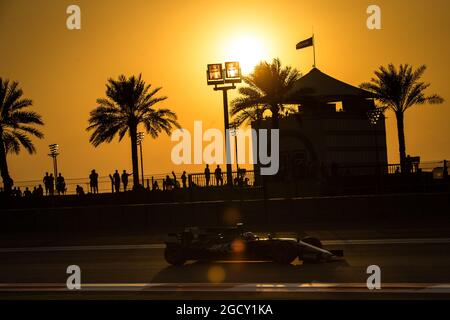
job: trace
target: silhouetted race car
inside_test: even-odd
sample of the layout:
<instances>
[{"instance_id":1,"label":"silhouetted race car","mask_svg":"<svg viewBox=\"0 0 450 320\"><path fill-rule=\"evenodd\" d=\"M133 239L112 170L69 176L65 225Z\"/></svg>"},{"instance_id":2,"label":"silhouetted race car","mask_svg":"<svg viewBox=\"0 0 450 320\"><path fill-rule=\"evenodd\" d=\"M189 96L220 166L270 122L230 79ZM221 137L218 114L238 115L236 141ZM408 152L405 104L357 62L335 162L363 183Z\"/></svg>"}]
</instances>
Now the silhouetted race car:
<instances>
[{"instance_id":1,"label":"silhouetted race car","mask_svg":"<svg viewBox=\"0 0 450 320\"><path fill-rule=\"evenodd\" d=\"M206 228L190 227L185 229L184 232L169 234L166 240L165 258L168 263L174 265L182 265L188 260L204 260L208 261L219 260L234 260L238 261L253 260L272 261L283 264L291 264L297 257L305 263L329 261L343 256L343 250L324 250L319 239L312 237L306 237L301 239L289 238L276 238L269 235L262 237L258 236L251 232L244 230L242 224L238 224L236 227L224 228Z\"/></svg>"}]
</instances>

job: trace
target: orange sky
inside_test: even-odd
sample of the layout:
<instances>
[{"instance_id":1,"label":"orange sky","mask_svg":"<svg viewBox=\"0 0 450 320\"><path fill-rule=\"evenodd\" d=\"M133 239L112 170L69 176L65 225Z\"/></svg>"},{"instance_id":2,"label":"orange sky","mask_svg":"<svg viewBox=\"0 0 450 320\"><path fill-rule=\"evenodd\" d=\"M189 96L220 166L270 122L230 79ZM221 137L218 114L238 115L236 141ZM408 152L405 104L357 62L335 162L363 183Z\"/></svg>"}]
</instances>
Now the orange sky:
<instances>
[{"instance_id":1,"label":"orange sky","mask_svg":"<svg viewBox=\"0 0 450 320\"><path fill-rule=\"evenodd\" d=\"M146 82L163 87L162 93L170 98L159 107L168 107L176 112L183 127L192 129L194 120L204 120L204 128L223 128L222 96L206 85L205 74L206 64L240 58L250 65L254 59L279 57L282 61L307 73L312 65L312 50L295 51L295 43L310 36L313 26L316 37L317 66L323 71L354 86L369 79L380 64L395 63L427 64L428 68L424 79L432 83L430 93L437 92L449 101L450 5L449 0L409 1L374 1L382 10L382 30L372 32L366 28L366 7L373 2L360 0L268 1L196 1L103 0L75 1L36 0L0 0L0 76L19 82L27 97L34 100L33 109L43 115L45 139L36 142L38 154L30 156L25 153L8 157L11 174L15 181L39 179L45 171L51 171L51 159L47 156L49 143L58 143L60 147L59 168L66 178L85 177L93 167L103 176L117 168L131 170L130 141L115 142L95 148L89 144L86 129L89 111L95 107L95 98L104 97L106 78L142 73ZM406 112L407 153L420 156L425 160L450 159L450 141L448 129L450 109L448 101L444 105L418 107ZM173 144L166 135L156 140L147 137L144 144L145 174L198 169L193 167L176 167L171 162L170 151ZM395 123L392 114L388 113L387 125L388 153L390 162L398 161ZM82 30L66 30L66 7L74 3L81 7Z\"/></svg>"}]
</instances>

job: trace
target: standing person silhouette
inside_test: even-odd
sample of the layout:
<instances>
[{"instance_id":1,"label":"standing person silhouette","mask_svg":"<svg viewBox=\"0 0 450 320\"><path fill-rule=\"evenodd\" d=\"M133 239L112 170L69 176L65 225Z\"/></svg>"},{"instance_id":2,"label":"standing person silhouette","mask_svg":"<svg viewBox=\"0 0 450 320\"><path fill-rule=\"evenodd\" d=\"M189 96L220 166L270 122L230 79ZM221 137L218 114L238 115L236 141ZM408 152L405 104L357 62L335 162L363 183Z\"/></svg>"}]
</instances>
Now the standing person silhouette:
<instances>
[{"instance_id":1,"label":"standing person silhouette","mask_svg":"<svg viewBox=\"0 0 450 320\"><path fill-rule=\"evenodd\" d=\"M55 178L54 178L53 174L50 174L48 179L49 183L49 191L50 195L54 195L55 182Z\"/></svg>"},{"instance_id":2,"label":"standing person silhouette","mask_svg":"<svg viewBox=\"0 0 450 320\"><path fill-rule=\"evenodd\" d=\"M169 175L166 175L165 182L165 189L163 190L172 190L173 188L173 184L172 179L170 179Z\"/></svg>"},{"instance_id":3,"label":"standing person silhouette","mask_svg":"<svg viewBox=\"0 0 450 320\"><path fill-rule=\"evenodd\" d=\"M98 173L97 173L94 168L91 172L90 176L89 174L90 184L90 192L96 194L98 194Z\"/></svg>"},{"instance_id":4,"label":"standing person silhouette","mask_svg":"<svg viewBox=\"0 0 450 320\"><path fill-rule=\"evenodd\" d=\"M210 177L211 173L209 167L209 166L207 163L204 171L206 182L206 186L209 186L210 181Z\"/></svg>"},{"instance_id":5,"label":"standing person silhouette","mask_svg":"<svg viewBox=\"0 0 450 320\"><path fill-rule=\"evenodd\" d=\"M119 173L118 170L115 170L115 173L113 175L114 184L115 192L118 193L119 193L120 190L121 178Z\"/></svg>"},{"instance_id":6,"label":"standing person silhouette","mask_svg":"<svg viewBox=\"0 0 450 320\"><path fill-rule=\"evenodd\" d=\"M23 193L23 196L26 197L31 197L32 194L28 187L26 187Z\"/></svg>"},{"instance_id":7,"label":"standing person silhouette","mask_svg":"<svg viewBox=\"0 0 450 320\"><path fill-rule=\"evenodd\" d=\"M446 181L448 177L448 175L447 160L444 160L443 163L443 177Z\"/></svg>"},{"instance_id":8,"label":"standing person silhouette","mask_svg":"<svg viewBox=\"0 0 450 320\"><path fill-rule=\"evenodd\" d=\"M128 177L132 174L128 174L125 169L124 171L123 169L123 172L121 176L121 179L123 184L124 192L128 191L127 190L128 182Z\"/></svg>"},{"instance_id":9,"label":"standing person silhouette","mask_svg":"<svg viewBox=\"0 0 450 320\"><path fill-rule=\"evenodd\" d=\"M172 171L173 181L173 187L175 188L179 188L180 186L175 173L176 172Z\"/></svg>"},{"instance_id":10,"label":"standing person silhouette","mask_svg":"<svg viewBox=\"0 0 450 320\"><path fill-rule=\"evenodd\" d=\"M216 180L216 184L218 187L220 182L220 185L223 185L222 171L219 165L217 165L217 166L214 173L215 175Z\"/></svg>"},{"instance_id":11,"label":"standing person silhouette","mask_svg":"<svg viewBox=\"0 0 450 320\"><path fill-rule=\"evenodd\" d=\"M65 180L61 173L59 173L58 177L56 179L56 190L59 196L60 195L65 193L65 186L66 188Z\"/></svg>"},{"instance_id":12,"label":"standing person silhouette","mask_svg":"<svg viewBox=\"0 0 450 320\"><path fill-rule=\"evenodd\" d=\"M46 172L44 178L43 177L43 182L45 189L45 195L48 195L50 190L50 185L49 174L50 173Z\"/></svg>"},{"instance_id":13,"label":"standing person silhouette","mask_svg":"<svg viewBox=\"0 0 450 320\"><path fill-rule=\"evenodd\" d=\"M187 187L187 180L186 171L183 171L183 173L181 177L183 188L186 189Z\"/></svg>"}]
</instances>

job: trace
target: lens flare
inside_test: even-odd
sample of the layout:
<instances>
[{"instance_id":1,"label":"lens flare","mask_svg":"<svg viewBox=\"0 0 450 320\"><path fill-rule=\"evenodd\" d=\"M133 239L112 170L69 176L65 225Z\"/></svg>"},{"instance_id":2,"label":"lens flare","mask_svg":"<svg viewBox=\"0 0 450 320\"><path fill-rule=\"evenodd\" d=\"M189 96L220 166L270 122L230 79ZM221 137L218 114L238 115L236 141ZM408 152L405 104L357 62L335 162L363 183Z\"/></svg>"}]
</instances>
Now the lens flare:
<instances>
[{"instance_id":1,"label":"lens flare","mask_svg":"<svg viewBox=\"0 0 450 320\"><path fill-rule=\"evenodd\" d=\"M223 268L224 267L219 266L215 265L217 266L212 266L208 271L207 277L208 277L209 282L214 283L222 283L225 279L226 276L225 271Z\"/></svg>"},{"instance_id":2,"label":"lens flare","mask_svg":"<svg viewBox=\"0 0 450 320\"><path fill-rule=\"evenodd\" d=\"M235 239L231 244L231 249L233 253L240 253L244 252L245 248L245 244L242 240L238 239Z\"/></svg>"},{"instance_id":3,"label":"lens flare","mask_svg":"<svg viewBox=\"0 0 450 320\"><path fill-rule=\"evenodd\" d=\"M227 225L231 226L235 226L237 223L241 222L241 215L239 209L234 207L228 207L230 208L226 208L223 214L223 222Z\"/></svg>"}]
</instances>

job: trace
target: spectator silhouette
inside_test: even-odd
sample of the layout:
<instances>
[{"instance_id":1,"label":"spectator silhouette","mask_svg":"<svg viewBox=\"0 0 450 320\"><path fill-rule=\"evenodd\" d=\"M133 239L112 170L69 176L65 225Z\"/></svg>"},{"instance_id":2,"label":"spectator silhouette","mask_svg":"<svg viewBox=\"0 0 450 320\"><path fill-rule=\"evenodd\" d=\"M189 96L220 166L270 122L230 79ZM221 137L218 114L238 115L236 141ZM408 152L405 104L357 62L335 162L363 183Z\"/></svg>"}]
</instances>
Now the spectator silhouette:
<instances>
[{"instance_id":1,"label":"spectator silhouette","mask_svg":"<svg viewBox=\"0 0 450 320\"><path fill-rule=\"evenodd\" d=\"M45 195L48 195L50 190L50 182L49 178L50 180L49 174L50 173L46 172L44 178L43 177L43 182L45 189Z\"/></svg>"},{"instance_id":2,"label":"spectator silhouette","mask_svg":"<svg viewBox=\"0 0 450 320\"><path fill-rule=\"evenodd\" d=\"M83 188L79 185L77 185L76 188L76 194L79 196L83 196L85 194Z\"/></svg>"},{"instance_id":3,"label":"spectator silhouette","mask_svg":"<svg viewBox=\"0 0 450 320\"><path fill-rule=\"evenodd\" d=\"M215 175L216 180L216 184L218 187L220 182L220 185L223 185L223 182L222 171L219 165L217 165L217 166L214 173Z\"/></svg>"},{"instance_id":4,"label":"spectator silhouette","mask_svg":"<svg viewBox=\"0 0 450 320\"><path fill-rule=\"evenodd\" d=\"M37 196L42 197L44 195L44 191L41 184L40 184L37 189Z\"/></svg>"},{"instance_id":5,"label":"spectator silhouette","mask_svg":"<svg viewBox=\"0 0 450 320\"><path fill-rule=\"evenodd\" d=\"M186 171L183 171L183 173L181 177L183 188L185 188L186 190L187 186L187 180Z\"/></svg>"},{"instance_id":6,"label":"spectator silhouette","mask_svg":"<svg viewBox=\"0 0 450 320\"><path fill-rule=\"evenodd\" d=\"M24 197L30 197L32 194L28 187L26 187L24 193L23 192Z\"/></svg>"},{"instance_id":7,"label":"spectator silhouette","mask_svg":"<svg viewBox=\"0 0 450 320\"><path fill-rule=\"evenodd\" d=\"M54 174L50 174L48 179L49 181L49 191L50 195L54 195L55 183L55 179L53 175Z\"/></svg>"},{"instance_id":8,"label":"spectator silhouette","mask_svg":"<svg viewBox=\"0 0 450 320\"><path fill-rule=\"evenodd\" d=\"M91 172L90 176L89 174L90 186L90 192L96 194L98 194L98 173L97 173L94 168Z\"/></svg>"},{"instance_id":9,"label":"spectator silhouette","mask_svg":"<svg viewBox=\"0 0 450 320\"><path fill-rule=\"evenodd\" d=\"M174 171L172 171L173 180L172 181L173 188L179 188L180 186L180 185L177 179L176 175Z\"/></svg>"},{"instance_id":10,"label":"spectator silhouette","mask_svg":"<svg viewBox=\"0 0 450 320\"><path fill-rule=\"evenodd\" d=\"M210 177L211 173L209 167L209 166L207 163L204 171L206 182L206 186L209 186L210 182Z\"/></svg>"},{"instance_id":11,"label":"spectator silhouette","mask_svg":"<svg viewBox=\"0 0 450 320\"><path fill-rule=\"evenodd\" d=\"M171 190L172 188L172 181L169 176L170 175L166 175L166 177L164 181L164 190Z\"/></svg>"},{"instance_id":12,"label":"spectator silhouette","mask_svg":"<svg viewBox=\"0 0 450 320\"><path fill-rule=\"evenodd\" d=\"M66 184L65 185L65 180L61 173L60 172L56 180L56 190L58 194L58 195L63 194L65 194Z\"/></svg>"},{"instance_id":13,"label":"spectator silhouette","mask_svg":"<svg viewBox=\"0 0 450 320\"><path fill-rule=\"evenodd\" d=\"M153 191L159 190L159 186L157 181L156 179L153 183L152 188Z\"/></svg>"},{"instance_id":14,"label":"spectator silhouette","mask_svg":"<svg viewBox=\"0 0 450 320\"><path fill-rule=\"evenodd\" d=\"M113 179L114 183L115 193L119 193L120 190L121 178L119 173L118 170L115 170L115 173L113 175Z\"/></svg>"},{"instance_id":15,"label":"spectator silhouette","mask_svg":"<svg viewBox=\"0 0 450 320\"><path fill-rule=\"evenodd\" d=\"M121 176L121 179L123 184L124 192L128 191L127 190L128 182L128 177L132 174L128 174L125 169L124 171L123 169L123 172Z\"/></svg>"},{"instance_id":16,"label":"spectator silhouette","mask_svg":"<svg viewBox=\"0 0 450 320\"><path fill-rule=\"evenodd\" d=\"M444 160L443 163L443 177L446 181L448 177L448 175L447 160Z\"/></svg>"},{"instance_id":17,"label":"spectator silhouette","mask_svg":"<svg viewBox=\"0 0 450 320\"><path fill-rule=\"evenodd\" d=\"M405 166L406 170L405 170L408 174L412 173L412 167L413 169L412 165L411 156L409 155L408 154L405 160Z\"/></svg>"}]
</instances>

